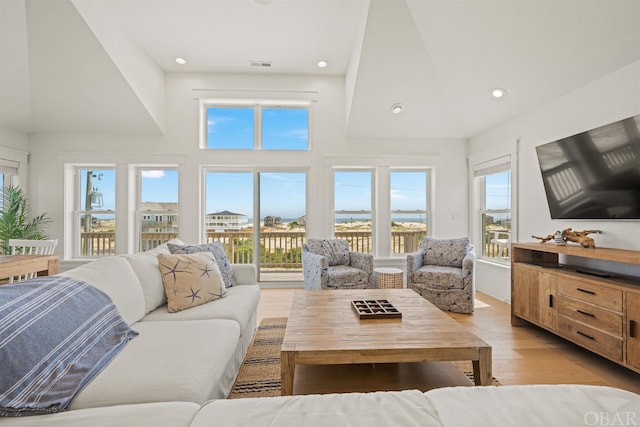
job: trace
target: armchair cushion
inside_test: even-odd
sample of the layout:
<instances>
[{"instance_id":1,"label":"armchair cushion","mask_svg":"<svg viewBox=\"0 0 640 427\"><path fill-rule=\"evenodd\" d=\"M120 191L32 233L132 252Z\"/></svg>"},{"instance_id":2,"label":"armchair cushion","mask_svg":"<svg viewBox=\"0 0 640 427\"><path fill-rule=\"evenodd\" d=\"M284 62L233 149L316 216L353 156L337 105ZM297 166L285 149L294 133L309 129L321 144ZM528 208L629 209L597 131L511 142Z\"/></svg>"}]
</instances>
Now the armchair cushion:
<instances>
[{"instance_id":1,"label":"armchair cushion","mask_svg":"<svg viewBox=\"0 0 640 427\"><path fill-rule=\"evenodd\" d=\"M423 250L423 265L434 265L448 267L453 267L462 268L462 261L466 255L469 249L469 238L445 239L440 239L424 238L421 243Z\"/></svg>"},{"instance_id":2,"label":"armchair cushion","mask_svg":"<svg viewBox=\"0 0 640 427\"><path fill-rule=\"evenodd\" d=\"M328 270L328 288L343 289L366 289L369 285L369 273L360 269L344 265L337 265L339 266L334 266Z\"/></svg>"},{"instance_id":3,"label":"armchair cushion","mask_svg":"<svg viewBox=\"0 0 640 427\"><path fill-rule=\"evenodd\" d=\"M428 284L431 289L448 290L453 289L463 289L464 285L462 272L461 268L440 266L424 266L415 271L413 277L413 282L416 284Z\"/></svg>"},{"instance_id":4,"label":"armchair cushion","mask_svg":"<svg viewBox=\"0 0 640 427\"><path fill-rule=\"evenodd\" d=\"M309 251L327 258L329 266L342 265L349 265L350 260L349 251L349 245L346 240L338 239L308 239L307 243L307 247Z\"/></svg>"}]
</instances>

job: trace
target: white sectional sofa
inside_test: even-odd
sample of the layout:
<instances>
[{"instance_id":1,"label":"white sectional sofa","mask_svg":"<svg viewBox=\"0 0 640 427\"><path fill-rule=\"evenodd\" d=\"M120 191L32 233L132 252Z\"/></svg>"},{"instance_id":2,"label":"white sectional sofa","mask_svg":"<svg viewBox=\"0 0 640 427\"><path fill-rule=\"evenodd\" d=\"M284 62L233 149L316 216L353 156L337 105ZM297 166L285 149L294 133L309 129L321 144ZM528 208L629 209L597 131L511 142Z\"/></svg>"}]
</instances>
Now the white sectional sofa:
<instances>
[{"instance_id":1,"label":"white sectional sofa","mask_svg":"<svg viewBox=\"0 0 640 427\"><path fill-rule=\"evenodd\" d=\"M73 399L70 410L118 405L157 402L189 402L201 404L208 400L225 398L230 390L256 329L256 316L260 293L254 265L233 265L234 275L238 284L228 289L225 298L175 313L168 313L166 306L166 297L157 259L157 253L170 254L166 244L144 253L103 258L60 274L90 283L110 296L124 319L139 335L129 342L110 364Z\"/></svg>"},{"instance_id":2,"label":"white sectional sofa","mask_svg":"<svg viewBox=\"0 0 640 427\"><path fill-rule=\"evenodd\" d=\"M432 390L425 393L415 390L391 392L357 393L217 400L200 405L193 403L175 402L129 405L78 410L55 414L6 420L8 425L26 427L45 426L52 427L86 426L99 427L200 427L223 426L227 427L266 426L295 427L303 425L307 427L323 426L358 427L384 426L397 427L494 427L515 426L522 427L640 425L640 396L630 392L602 386L558 385L532 385L528 386L476 387L451 387Z\"/></svg>"}]
</instances>

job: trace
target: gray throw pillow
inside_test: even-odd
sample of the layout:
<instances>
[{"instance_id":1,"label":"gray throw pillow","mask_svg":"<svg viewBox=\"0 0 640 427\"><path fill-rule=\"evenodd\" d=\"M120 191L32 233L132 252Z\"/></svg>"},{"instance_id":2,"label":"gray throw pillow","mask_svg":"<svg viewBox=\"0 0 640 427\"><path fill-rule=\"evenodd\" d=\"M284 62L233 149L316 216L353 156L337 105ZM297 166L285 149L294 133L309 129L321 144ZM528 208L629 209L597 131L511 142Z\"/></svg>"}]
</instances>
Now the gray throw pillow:
<instances>
[{"instance_id":1,"label":"gray throw pillow","mask_svg":"<svg viewBox=\"0 0 640 427\"><path fill-rule=\"evenodd\" d=\"M200 252L209 252L213 254L223 278L224 283L226 288L230 288L238 284L234 276L232 267L226 255L223 245L218 241L196 245L180 245L172 243L167 243L167 245L171 254L192 254Z\"/></svg>"}]
</instances>

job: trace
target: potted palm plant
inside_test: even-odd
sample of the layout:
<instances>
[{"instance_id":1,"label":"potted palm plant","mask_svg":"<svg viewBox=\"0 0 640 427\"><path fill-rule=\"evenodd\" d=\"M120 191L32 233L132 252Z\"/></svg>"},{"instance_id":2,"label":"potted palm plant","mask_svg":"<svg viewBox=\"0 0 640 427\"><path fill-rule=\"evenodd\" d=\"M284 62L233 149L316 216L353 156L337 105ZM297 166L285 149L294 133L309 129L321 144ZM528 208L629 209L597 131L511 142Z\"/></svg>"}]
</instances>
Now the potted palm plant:
<instances>
[{"instance_id":1,"label":"potted palm plant","mask_svg":"<svg viewBox=\"0 0 640 427\"><path fill-rule=\"evenodd\" d=\"M28 199L25 193L20 187L14 186L1 187L0 208L0 254L10 254L9 239L16 239L43 240L49 238L44 229L52 222L45 213L29 219Z\"/></svg>"}]
</instances>

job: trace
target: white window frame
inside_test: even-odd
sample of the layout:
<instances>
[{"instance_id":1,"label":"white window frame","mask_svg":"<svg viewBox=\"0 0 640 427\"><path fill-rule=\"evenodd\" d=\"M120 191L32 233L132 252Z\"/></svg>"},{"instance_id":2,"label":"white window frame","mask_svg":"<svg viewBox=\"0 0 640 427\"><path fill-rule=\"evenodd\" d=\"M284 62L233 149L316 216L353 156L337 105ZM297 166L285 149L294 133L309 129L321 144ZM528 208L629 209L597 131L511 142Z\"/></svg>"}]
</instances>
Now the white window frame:
<instances>
[{"instance_id":1,"label":"white window frame","mask_svg":"<svg viewBox=\"0 0 640 427\"><path fill-rule=\"evenodd\" d=\"M395 172L425 172L426 186L425 184L426 192L425 197L426 201L425 206L425 217L426 237L432 235L432 212L431 205L433 188L432 181L432 168L400 168L392 167L389 171L389 198L391 198L391 174ZM393 252L390 245L390 257L405 257L407 253L399 253ZM393 214L391 207L391 199L389 199L389 204L388 206L390 218L392 218ZM392 239L391 233L390 229L389 238Z\"/></svg>"},{"instance_id":2,"label":"white window frame","mask_svg":"<svg viewBox=\"0 0 640 427\"><path fill-rule=\"evenodd\" d=\"M131 165L133 166L136 179L136 208L134 213L135 233L135 252L142 252L142 215L175 215L178 223L178 234L180 221L179 217L180 195L180 191L178 191L178 203L176 211L164 210L142 211L142 175L143 171L149 170L176 171L178 174L178 187L179 189L180 174L178 165Z\"/></svg>"},{"instance_id":3,"label":"white window frame","mask_svg":"<svg viewBox=\"0 0 640 427\"><path fill-rule=\"evenodd\" d=\"M510 189L511 193L511 205L510 209L511 219L511 242L517 242L518 236L518 217L517 204L518 196L517 192L518 184L518 153L519 141L509 142L468 157L469 171L470 204L471 216L472 242L475 246L475 251L478 259L488 263L505 266L510 266L511 252L508 259L502 259L483 256L482 251L483 238L482 215L490 211L484 210L484 189L475 175L490 171L497 171L504 163L509 163L509 169L511 173ZM489 213L500 213L504 211L492 211Z\"/></svg>"},{"instance_id":4,"label":"white window frame","mask_svg":"<svg viewBox=\"0 0 640 427\"><path fill-rule=\"evenodd\" d=\"M332 212L331 221L333 225L331 232L331 236L335 237L335 220L336 216L335 201L336 194L335 193L335 173L349 173L368 172L371 174L370 181L370 192L371 196L370 203L371 208L369 212L371 216L371 253L376 253L376 216L376 177L377 169L370 167L347 167L343 168L341 167L332 169L331 183L332 187L332 201L331 199ZM356 247L351 250L356 250Z\"/></svg>"},{"instance_id":5,"label":"white window frame","mask_svg":"<svg viewBox=\"0 0 640 427\"><path fill-rule=\"evenodd\" d=\"M312 101L304 100L254 100L220 99L199 99L199 148L203 150L236 150L233 148L208 148L208 108L253 108L254 112L254 143L253 150L262 150L262 110L279 108L284 109L304 109L308 110L308 122L307 127L308 131L307 150L266 150L269 151L298 151L302 152L311 150L311 133L312 112L311 105Z\"/></svg>"},{"instance_id":6,"label":"white window frame","mask_svg":"<svg viewBox=\"0 0 640 427\"><path fill-rule=\"evenodd\" d=\"M80 204L82 199L81 190L82 186L80 181L84 178L80 172L84 170L92 169L97 170L113 170L115 174L116 188L114 188L117 204L117 191L118 169L116 164L73 164L73 177L74 181L72 226L72 253L73 259L98 259L104 255L93 256L88 256L81 255L81 215L109 214L113 215L117 231L118 224L117 205L115 210L85 210ZM117 243L117 233L115 232L114 238ZM117 255L117 248L113 253Z\"/></svg>"}]
</instances>

